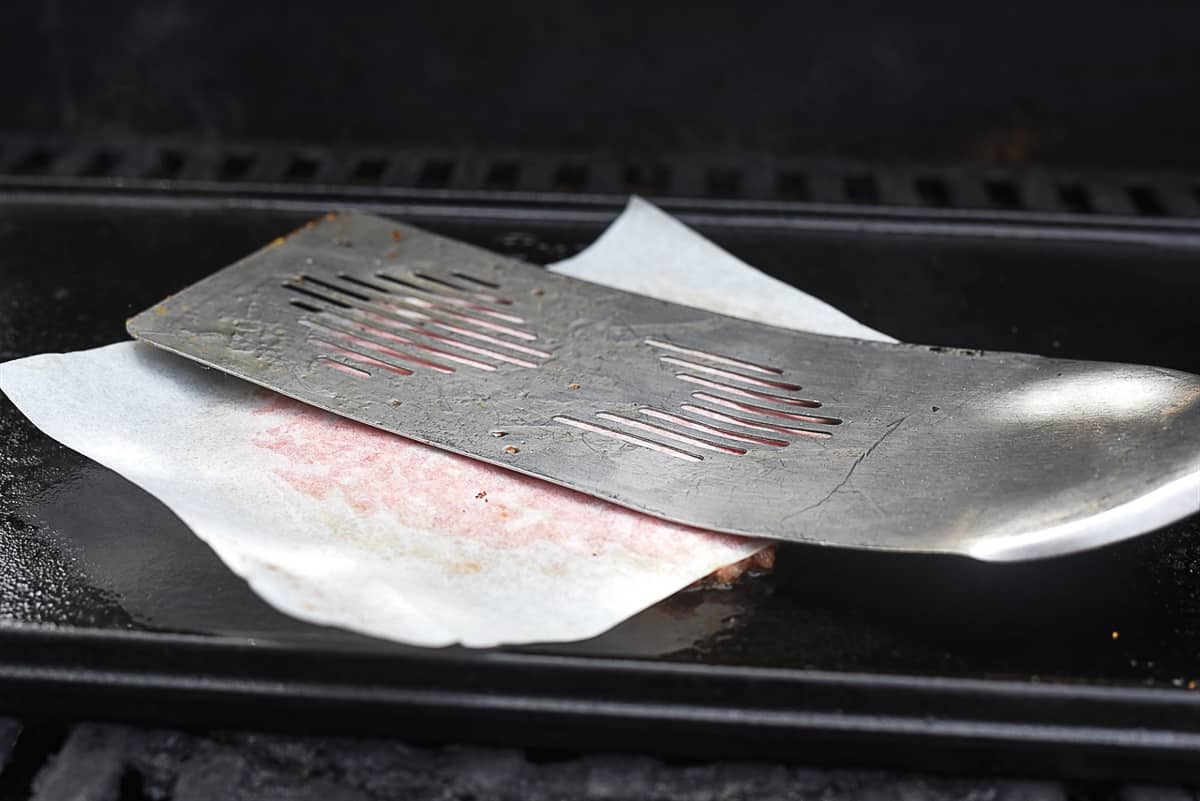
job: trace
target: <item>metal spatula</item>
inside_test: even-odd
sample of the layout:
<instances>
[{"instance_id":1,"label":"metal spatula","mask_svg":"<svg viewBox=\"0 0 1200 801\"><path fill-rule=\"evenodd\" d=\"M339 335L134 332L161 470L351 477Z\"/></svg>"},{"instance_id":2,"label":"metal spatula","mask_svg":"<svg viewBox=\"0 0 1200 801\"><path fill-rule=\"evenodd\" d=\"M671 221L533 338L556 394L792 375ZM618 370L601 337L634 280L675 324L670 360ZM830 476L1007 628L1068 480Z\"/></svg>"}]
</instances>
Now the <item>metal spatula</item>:
<instances>
[{"instance_id":1,"label":"metal spatula","mask_svg":"<svg viewBox=\"0 0 1200 801\"><path fill-rule=\"evenodd\" d=\"M1200 377L1162 369L902 344L874 343L786 331L580 282L375 216L329 215L130 319L129 332L147 342L352 419L681 523L739 534L850 547L960 553L991 559L1017 559L1077 550L1140 533L1200 509Z\"/></svg>"}]
</instances>

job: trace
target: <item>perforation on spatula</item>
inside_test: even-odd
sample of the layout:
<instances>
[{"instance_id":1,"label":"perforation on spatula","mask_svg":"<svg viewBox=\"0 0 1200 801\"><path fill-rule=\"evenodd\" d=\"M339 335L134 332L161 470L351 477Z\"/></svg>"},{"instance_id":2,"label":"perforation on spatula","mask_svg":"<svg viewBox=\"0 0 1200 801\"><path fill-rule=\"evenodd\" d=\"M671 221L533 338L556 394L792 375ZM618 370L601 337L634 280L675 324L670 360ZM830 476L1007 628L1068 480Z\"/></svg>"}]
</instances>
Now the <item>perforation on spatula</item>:
<instances>
[{"instance_id":1,"label":"perforation on spatula","mask_svg":"<svg viewBox=\"0 0 1200 801\"><path fill-rule=\"evenodd\" d=\"M137 338L321 408L390 432L537 477L666 519L735 534L851 547L961 553L997 559L1030 557L1089 547L1143 531L1200 508L1200 377L1156 368L825 337L762 325L583 282L386 219L358 214L330 214L130 319L128 329Z\"/></svg>"}]
</instances>

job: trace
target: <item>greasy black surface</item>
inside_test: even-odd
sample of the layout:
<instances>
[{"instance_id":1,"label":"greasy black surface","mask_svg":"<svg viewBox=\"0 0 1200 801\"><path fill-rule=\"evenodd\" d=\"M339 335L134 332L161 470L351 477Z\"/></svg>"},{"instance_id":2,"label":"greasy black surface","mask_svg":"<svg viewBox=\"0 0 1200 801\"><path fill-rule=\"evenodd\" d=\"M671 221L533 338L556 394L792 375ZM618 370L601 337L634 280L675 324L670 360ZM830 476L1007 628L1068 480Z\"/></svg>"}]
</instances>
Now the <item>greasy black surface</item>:
<instances>
[{"instance_id":1,"label":"greasy black surface","mask_svg":"<svg viewBox=\"0 0 1200 801\"><path fill-rule=\"evenodd\" d=\"M1195 517L1162 532L1079 556L1018 565L992 565L951 557L885 555L802 547L783 548L775 575L726 592L686 593L593 642L539 649L560 653L621 655L716 663L955 676L1004 676L1022 679L1146 683L1183 687L1200 675L1200 522ZM1194 304L1200 282L1195 250L1185 245L1096 244L930 235L891 236L754 228L713 217L707 233L745 259L826 299L866 322L907 340L1145 362L1200 372ZM13 622L218 633L387 651L385 644L290 620L266 607L161 505L123 479L54 443L33 429L5 399L0 404L0 615ZM308 212L194 206L126 208L57 202L42 204L0 203L0 359L121 341L125 317L312 217ZM425 212L416 206L405 219L449 235L540 261L558 259L589 241L602 227L592 222L545 222L530 214L517 223Z\"/></svg>"},{"instance_id":2,"label":"greasy black surface","mask_svg":"<svg viewBox=\"0 0 1200 801\"><path fill-rule=\"evenodd\" d=\"M1183 168L1200 166L1200 111L1196 103L1200 14L1195 4L1078 3L931 4L794 2L735 9L726 4L574 3L358 3L349 9L323 2L245 3L222 0L103 3L9 0L0 34L0 70L13 79L0 82L0 128L81 133L162 133L217 140L246 137L314 143L442 144L543 149L596 148L650 158L666 149L763 148L780 155L936 162L1025 163Z\"/></svg>"}]
</instances>

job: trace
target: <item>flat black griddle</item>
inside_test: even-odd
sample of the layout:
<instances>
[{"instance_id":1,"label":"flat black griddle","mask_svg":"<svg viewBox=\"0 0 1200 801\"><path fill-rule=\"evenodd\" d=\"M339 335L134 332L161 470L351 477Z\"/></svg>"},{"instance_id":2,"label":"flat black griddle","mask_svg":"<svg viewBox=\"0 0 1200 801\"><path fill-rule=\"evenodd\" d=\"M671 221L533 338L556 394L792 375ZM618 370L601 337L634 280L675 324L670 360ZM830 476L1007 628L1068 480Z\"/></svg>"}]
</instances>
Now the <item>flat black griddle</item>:
<instances>
[{"instance_id":1,"label":"flat black griddle","mask_svg":"<svg viewBox=\"0 0 1200 801\"><path fill-rule=\"evenodd\" d=\"M442 739L812 761L821 759L941 767L1200 777L1200 518L1092 553L1028 564L996 565L949 557L888 555L790 546L781 549L776 574L723 591L684 592L595 640L579 644L484 651L413 649L294 621L269 609L164 507L127 481L47 439L0 397L0 709L7 713L394 734L429 741ZM910 341L1147 363L1200 373L1197 300L1200 295L1200 226L1182 223L914 210L904 213L711 201L666 206L746 261L821 297L873 327ZM11 183L0 197L0 359L91 347L122 340L124 318L330 208L359 207L539 263L560 258L588 244L620 209L613 199L432 191L373 195L231 192L215 188L128 191L98 184L57 192L53 185Z\"/></svg>"}]
</instances>

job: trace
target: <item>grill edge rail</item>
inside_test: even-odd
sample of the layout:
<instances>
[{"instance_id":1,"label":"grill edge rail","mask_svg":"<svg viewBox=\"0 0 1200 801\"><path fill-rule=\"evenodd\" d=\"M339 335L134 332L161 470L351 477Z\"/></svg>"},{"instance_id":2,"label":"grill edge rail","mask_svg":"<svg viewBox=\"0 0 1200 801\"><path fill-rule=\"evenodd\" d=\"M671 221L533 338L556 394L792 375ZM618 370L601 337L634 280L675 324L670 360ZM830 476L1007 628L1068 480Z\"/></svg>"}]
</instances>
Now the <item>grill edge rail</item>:
<instances>
[{"instance_id":1,"label":"grill edge rail","mask_svg":"<svg viewBox=\"0 0 1200 801\"><path fill-rule=\"evenodd\" d=\"M924 209L951 209L1168 219L1200 219L1200 174L1139 173L1024 167L921 165L888 166L780 158L767 154L673 153L651 158L598 153L488 152L441 149L315 148L291 143L203 143L164 139L80 141L0 133L0 183L69 181L109 187L180 186L197 183L252 187L274 186L338 190L403 189L616 196L633 193L654 197Z\"/></svg>"}]
</instances>

